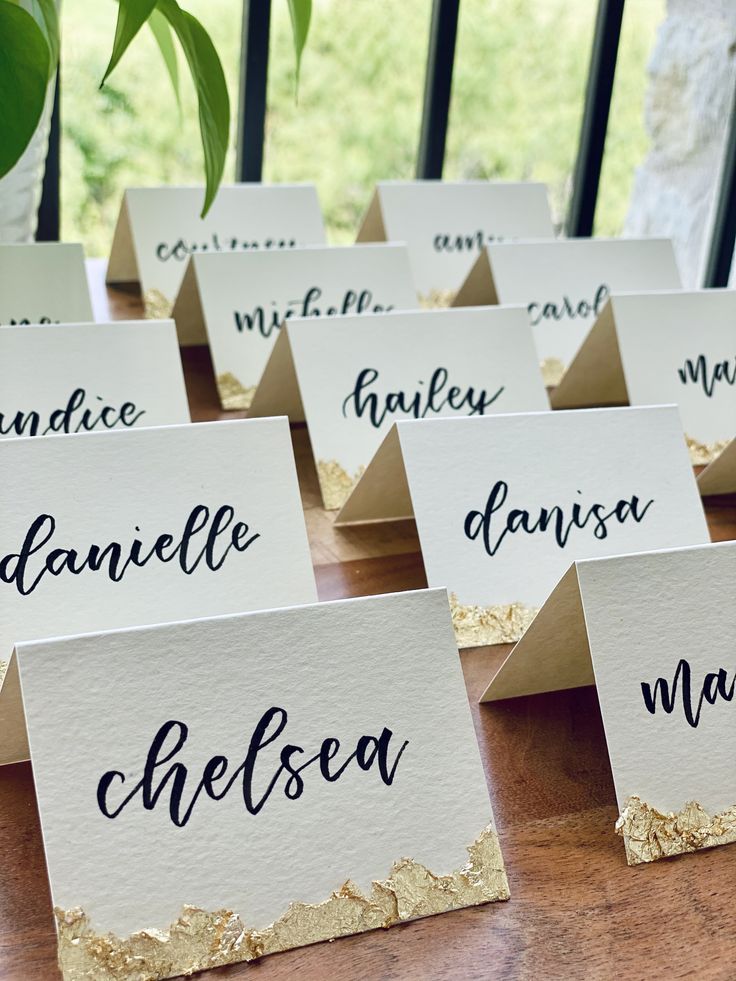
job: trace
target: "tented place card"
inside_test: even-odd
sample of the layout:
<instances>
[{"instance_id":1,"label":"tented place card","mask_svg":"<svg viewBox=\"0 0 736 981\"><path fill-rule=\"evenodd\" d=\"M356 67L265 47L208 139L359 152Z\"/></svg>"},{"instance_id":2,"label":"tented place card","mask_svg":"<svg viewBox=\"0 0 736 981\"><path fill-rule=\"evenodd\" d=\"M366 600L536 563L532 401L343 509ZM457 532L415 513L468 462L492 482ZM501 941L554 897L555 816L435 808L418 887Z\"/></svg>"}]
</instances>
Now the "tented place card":
<instances>
[{"instance_id":1,"label":"tented place card","mask_svg":"<svg viewBox=\"0 0 736 981\"><path fill-rule=\"evenodd\" d=\"M107 282L139 281L147 310L154 316L168 316L181 284L188 258L192 254L240 250L282 249L326 242L323 221L315 186L311 185L265 185L254 183L221 187L207 215L200 217L204 196L203 187L168 187L130 188L125 191L115 231L107 273Z\"/></svg>"},{"instance_id":2,"label":"tented place card","mask_svg":"<svg viewBox=\"0 0 736 981\"><path fill-rule=\"evenodd\" d=\"M552 405L557 408L621 404L643 405L677 402L694 465L710 463L736 433L736 290L703 290L691 292L679 291L614 295L607 303L552 397Z\"/></svg>"},{"instance_id":3,"label":"tented place card","mask_svg":"<svg viewBox=\"0 0 736 981\"><path fill-rule=\"evenodd\" d=\"M56 243L0 244L0 325L23 325L35 323L90 322L94 320L82 246L77 244Z\"/></svg>"},{"instance_id":4,"label":"tented place card","mask_svg":"<svg viewBox=\"0 0 736 981\"><path fill-rule=\"evenodd\" d=\"M282 324L292 317L312 317L385 312L392 309L410 309L417 306L406 246L385 244L326 248L301 248L285 251L238 252L194 255L190 260L173 312L181 345L209 343L221 402L224 409L248 409Z\"/></svg>"},{"instance_id":5,"label":"tented place card","mask_svg":"<svg viewBox=\"0 0 736 981\"><path fill-rule=\"evenodd\" d=\"M706 496L736 493L736 437L730 441L717 458L704 469L698 476L698 485L701 495Z\"/></svg>"},{"instance_id":6,"label":"tented place card","mask_svg":"<svg viewBox=\"0 0 736 981\"><path fill-rule=\"evenodd\" d=\"M65 980L168 978L456 909L509 898L509 890L450 624L445 590L396 594L33 643L18 646L37 793L59 939L59 961Z\"/></svg>"},{"instance_id":7,"label":"tented place card","mask_svg":"<svg viewBox=\"0 0 736 981\"><path fill-rule=\"evenodd\" d=\"M83 432L185 423L190 421L186 391L173 321L133 321L102 324L76 324L5 327L0 332L0 438Z\"/></svg>"},{"instance_id":8,"label":"tented place card","mask_svg":"<svg viewBox=\"0 0 736 981\"><path fill-rule=\"evenodd\" d=\"M736 780L732 761L736 752L736 732L732 723L736 637L736 543L730 543L581 561L572 565L482 697L484 701L589 684L597 685L620 813L616 830L623 836L630 865L736 841Z\"/></svg>"},{"instance_id":9,"label":"tented place card","mask_svg":"<svg viewBox=\"0 0 736 981\"><path fill-rule=\"evenodd\" d=\"M487 307L452 310L392 312L378 318L344 317L290 320L277 341L250 409L250 415L288 414L292 420L306 417L324 504L327 509L340 508L395 420L444 416L482 416L490 413L546 410L549 406L524 308Z\"/></svg>"},{"instance_id":10,"label":"tented place card","mask_svg":"<svg viewBox=\"0 0 736 981\"><path fill-rule=\"evenodd\" d=\"M675 406L603 409L396 422L336 519L338 524L415 517L429 586L448 586L459 647L516 641L573 559L709 542L709 534Z\"/></svg>"},{"instance_id":11,"label":"tented place card","mask_svg":"<svg viewBox=\"0 0 736 981\"><path fill-rule=\"evenodd\" d=\"M424 304L448 306L483 247L490 242L518 238L553 238L554 231L545 185L531 182L514 183L481 181L448 182L440 181L387 181L378 183L358 235L358 242L379 241L405 242L408 246L415 284Z\"/></svg>"},{"instance_id":12,"label":"tented place card","mask_svg":"<svg viewBox=\"0 0 736 981\"><path fill-rule=\"evenodd\" d=\"M558 383L612 292L679 289L681 284L671 241L663 239L579 239L550 242L528 242L491 244L481 253L458 294L454 304L460 306L499 303L523 304L527 308L546 382L551 386Z\"/></svg>"},{"instance_id":13,"label":"tented place card","mask_svg":"<svg viewBox=\"0 0 736 981\"><path fill-rule=\"evenodd\" d=\"M0 708L0 764L27 758L27 745L13 645L24 640L316 601L316 591L300 500L287 420L267 419L0 440L0 514Z\"/></svg>"}]
</instances>

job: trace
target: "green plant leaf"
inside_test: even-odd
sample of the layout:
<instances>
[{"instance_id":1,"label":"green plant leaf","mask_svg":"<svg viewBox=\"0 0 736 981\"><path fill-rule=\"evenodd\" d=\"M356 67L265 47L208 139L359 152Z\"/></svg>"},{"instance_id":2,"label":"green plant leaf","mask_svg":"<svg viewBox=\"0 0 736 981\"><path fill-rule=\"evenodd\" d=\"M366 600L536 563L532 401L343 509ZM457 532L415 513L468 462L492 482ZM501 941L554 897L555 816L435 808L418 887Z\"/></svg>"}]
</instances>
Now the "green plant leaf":
<instances>
[{"instance_id":1,"label":"green plant leaf","mask_svg":"<svg viewBox=\"0 0 736 981\"><path fill-rule=\"evenodd\" d=\"M143 25L149 18L156 5L156 0L118 0L118 14L114 41L110 60L100 85L104 83L116 66L131 42Z\"/></svg>"},{"instance_id":2,"label":"green plant leaf","mask_svg":"<svg viewBox=\"0 0 736 981\"><path fill-rule=\"evenodd\" d=\"M170 23L180 42L197 92L200 130L204 154L206 185L205 197L201 218L206 215L221 183L229 140L230 110L227 87L221 63L210 37L199 21L190 14L180 8L176 0L158 0L158 8Z\"/></svg>"},{"instance_id":3,"label":"green plant leaf","mask_svg":"<svg viewBox=\"0 0 736 981\"><path fill-rule=\"evenodd\" d=\"M49 47L43 32L32 15L15 4L0 0L0 91L6 94L0 103L0 177L8 173L23 153L37 127L43 111L46 96L50 60Z\"/></svg>"},{"instance_id":4,"label":"green plant leaf","mask_svg":"<svg viewBox=\"0 0 736 981\"><path fill-rule=\"evenodd\" d=\"M149 25L160 50L173 87L177 103L181 110L178 62L171 26L158 9L154 9L149 20Z\"/></svg>"},{"instance_id":5,"label":"green plant leaf","mask_svg":"<svg viewBox=\"0 0 736 981\"><path fill-rule=\"evenodd\" d=\"M50 53L48 73L48 79L52 77L58 65L60 45L59 32L59 18L56 0L31 0L26 5L29 12L35 19L43 34L47 43Z\"/></svg>"},{"instance_id":6,"label":"green plant leaf","mask_svg":"<svg viewBox=\"0 0 736 981\"><path fill-rule=\"evenodd\" d=\"M309 30L312 6L311 0L287 0L291 19L294 41L296 65L295 71L297 91L299 84L301 61Z\"/></svg>"}]
</instances>

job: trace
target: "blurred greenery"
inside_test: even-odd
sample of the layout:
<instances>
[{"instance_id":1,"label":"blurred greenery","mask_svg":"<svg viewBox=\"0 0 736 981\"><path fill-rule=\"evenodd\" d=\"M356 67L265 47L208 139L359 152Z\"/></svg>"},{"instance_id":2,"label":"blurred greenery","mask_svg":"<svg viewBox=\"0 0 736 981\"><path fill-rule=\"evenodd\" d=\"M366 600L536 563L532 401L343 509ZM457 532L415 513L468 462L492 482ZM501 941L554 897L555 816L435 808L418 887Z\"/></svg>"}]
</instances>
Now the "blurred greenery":
<instances>
[{"instance_id":1,"label":"blurred greenery","mask_svg":"<svg viewBox=\"0 0 736 981\"><path fill-rule=\"evenodd\" d=\"M316 182L332 242L352 241L376 179L413 177L420 122L431 1L419 0L315 0L310 35L303 58L298 103L295 98L293 41L286 0L272 0L272 26L264 180ZM591 0L462 0L445 171L447 178L539 179L548 183L556 221L563 221L577 144L596 4ZM177 108L165 68L149 31L140 33L113 77L99 90L115 27L116 5L95 0L67 0L62 6L62 218L64 239L83 241L89 255L107 255L122 192L128 185L201 183L202 167L195 95L187 79L183 79L181 113ZM619 234L625 217L634 173L649 145L642 125L646 65L666 0L630 0L626 9L596 223L596 234ZM236 114L242 5L234 0L184 0L184 4L208 29L221 56ZM234 179L235 153L232 146L225 169L225 181Z\"/></svg>"}]
</instances>

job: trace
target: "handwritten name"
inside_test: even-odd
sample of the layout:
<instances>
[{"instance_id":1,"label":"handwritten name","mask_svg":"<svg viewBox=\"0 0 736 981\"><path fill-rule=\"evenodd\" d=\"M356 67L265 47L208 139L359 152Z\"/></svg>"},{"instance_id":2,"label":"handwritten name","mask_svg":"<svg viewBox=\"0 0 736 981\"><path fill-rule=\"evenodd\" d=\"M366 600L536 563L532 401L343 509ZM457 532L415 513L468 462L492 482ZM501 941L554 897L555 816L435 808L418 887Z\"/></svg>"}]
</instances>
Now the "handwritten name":
<instances>
[{"instance_id":1,"label":"handwritten name","mask_svg":"<svg viewBox=\"0 0 736 981\"><path fill-rule=\"evenodd\" d=\"M322 296L322 288L312 287L306 291L303 298L289 301L285 309L278 309L274 300L269 311L262 306L256 306L251 313L234 312L235 326L239 333L246 331L255 332L266 338L270 337L274 330L280 329L283 322L291 317L332 316L373 312L384 312L392 310L393 306L374 303L373 294L370 290L346 290L342 298L337 304L320 307L318 304Z\"/></svg>"},{"instance_id":2,"label":"handwritten name","mask_svg":"<svg viewBox=\"0 0 736 981\"><path fill-rule=\"evenodd\" d=\"M188 256L197 252L205 252L212 251L216 252L242 250L275 249L294 248L297 244L296 239L276 238L268 237L261 241L253 240L245 240L235 237L221 239L216 233L212 233L210 239L202 242L193 242L180 238L172 242L162 242L157 245L155 251L156 258L162 262L167 262L172 259L176 261L184 261Z\"/></svg>"},{"instance_id":3,"label":"handwritten name","mask_svg":"<svg viewBox=\"0 0 736 981\"><path fill-rule=\"evenodd\" d=\"M736 685L736 678L729 679L727 670L723 668L706 673L699 689L693 690L692 669L687 659L680 659L671 682L659 677L653 687L647 683L641 682L642 695L646 709L651 715L655 715L659 704L666 714L672 714L679 703L687 723L693 728L698 728L704 703L712 706L720 699L726 702L733 701Z\"/></svg>"},{"instance_id":4,"label":"handwritten name","mask_svg":"<svg viewBox=\"0 0 736 981\"><path fill-rule=\"evenodd\" d=\"M458 234L454 235L443 233L435 235L433 239L433 249L438 252L451 252L480 251L487 243L503 241L504 237L486 233L480 229L469 234Z\"/></svg>"},{"instance_id":5,"label":"handwritten name","mask_svg":"<svg viewBox=\"0 0 736 981\"><path fill-rule=\"evenodd\" d=\"M215 801L223 800L237 782L245 810L252 815L257 815L277 788L290 800L298 800L304 792L304 770L316 768L324 781L331 783L338 781L353 762L364 772L376 767L380 781L387 786L393 785L399 763L408 744L406 739L391 759L392 730L384 727L379 736L361 735L353 750L341 761L333 763L341 748L340 739L325 737L316 753L308 757L302 745L287 742L277 753L277 763L263 751L276 741L286 728L289 717L285 709L275 706L264 712L254 729L243 761L229 773L230 761L225 755L215 755L206 762L194 787L188 786L189 771L184 762L177 761L162 770L184 747L189 735L188 725L180 721L169 720L160 727L150 744L141 778L121 800L112 801L113 791L120 791L128 782L127 774L118 770L106 771L98 782L97 805L105 817L115 819L138 797L144 810L153 811L166 794L169 816L176 827L186 827L202 794ZM260 779L256 789L254 776L257 762L262 768L270 765L271 772ZM185 792L191 796L185 802Z\"/></svg>"},{"instance_id":6,"label":"handwritten name","mask_svg":"<svg viewBox=\"0 0 736 981\"><path fill-rule=\"evenodd\" d=\"M582 299L576 301L571 299L567 296L563 296L559 302L530 302L527 308L531 324L536 326L543 320L551 320L560 321L566 319L588 318L599 314L610 294L610 289L606 284L602 284L596 291L592 300Z\"/></svg>"},{"instance_id":7,"label":"handwritten name","mask_svg":"<svg viewBox=\"0 0 736 981\"><path fill-rule=\"evenodd\" d=\"M33 436L54 433L75 433L100 429L112 429L118 426L130 428L145 414L145 410L139 410L135 404L127 401L118 407L106 404L92 408L87 407L83 409L87 396L85 389L77 388L71 394L65 407L51 411L47 425L42 422L40 412L33 410L28 412L16 411L14 415L0 412L0 435ZM96 396L97 402L103 402L102 396Z\"/></svg>"},{"instance_id":8,"label":"handwritten name","mask_svg":"<svg viewBox=\"0 0 736 981\"><path fill-rule=\"evenodd\" d=\"M513 508L505 515L496 517L503 507L509 492L509 485L500 479L493 486L488 497L484 510L472 510L467 513L464 523L464 533L468 539L475 540L482 536L485 551L490 556L496 555L507 536L522 532L528 535L551 532L558 547L565 548L573 529L582 530L589 526L595 538L602 540L608 536L610 521L622 524L630 518L637 523L641 522L654 502L653 498L642 505L638 496L619 500L610 508L600 502L585 506L576 501L571 506L569 516L561 506L543 507L533 514L524 509Z\"/></svg>"},{"instance_id":9,"label":"handwritten name","mask_svg":"<svg viewBox=\"0 0 736 981\"><path fill-rule=\"evenodd\" d=\"M101 573L114 582L121 582L131 566L142 568L153 560L164 563L175 562L185 575L190 575L203 563L211 572L219 571L231 551L245 552L261 535L251 532L248 524L235 520L235 509L229 505L221 505L212 516L208 506L199 504L192 509L178 538L168 532L158 535L152 545L146 547L141 539L135 537L131 544L124 546L115 540L104 545L90 544L81 550L75 547L51 546L57 530L57 521L51 514L40 514L32 521L18 551L4 555L0 560L0 582L14 586L19 594L26 596L31 594L45 578L69 574L77 576L87 570Z\"/></svg>"},{"instance_id":10,"label":"handwritten name","mask_svg":"<svg viewBox=\"0 0 736 981\"><path fill-rule=\"evenodd\" d=\"M29 325L46 324L59 324L60 320L53 320L48 316L42 316L36 319L24 318L17 319L11 318L8 322L9 326Z\"/></svg>"},{"instance_id":11,"label":"handwritten name","mask_svg":"<svg viewBox=\"0 0 736 981\"><path fill-rule=\"evenodd\" d=\"M357 377L354 387L342 402L342 414L346 419L349 411L358 418L366 416L372 427L379 428L388 415L399 413L416 418L423 418L432 413L437 414L447 407L459 412L467 408L467 415L483 415L505 390L505 386L501 386L493 393L470 386L463 389L452 384L448 388L449 372L445 367L438 367L433 371L426 389L418 389L413 392L398 390L380 396L374 391L368 391L380 378L379 370L372 368L361 369ZM426 383L420 379L416 384L423 387Z\"/></svg>"},{"instance_id":12,"label":"handwritten name","mask_svg":"<svg viewBox=\"0 0 736 981\"><path fill-rule=\"evenodd\" d=\"M701 355L694 360L686 359L682 368L678 369L678 375L682 384L692 383L701 385L705 395L710 399L713 395L717 384L723 382L731 386L736 385L736 357L731 361L726 360L710 365L705 355Z\"/></svg>"}]
</instances>

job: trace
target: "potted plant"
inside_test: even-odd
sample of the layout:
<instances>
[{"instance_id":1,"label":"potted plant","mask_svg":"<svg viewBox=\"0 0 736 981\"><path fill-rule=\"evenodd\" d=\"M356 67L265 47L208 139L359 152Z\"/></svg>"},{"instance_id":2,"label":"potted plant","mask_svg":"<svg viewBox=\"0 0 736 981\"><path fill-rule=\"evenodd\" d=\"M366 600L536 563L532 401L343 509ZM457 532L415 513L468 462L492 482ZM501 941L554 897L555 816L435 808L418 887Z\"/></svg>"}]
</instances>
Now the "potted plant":
<instances>
[{"instance_id":1,"label":"potted plant","mask_svg":"<svg viewBox=\"0 0 736 981\"><path fill-rule=\"evenodd\" d=\"M33 237L44 169L59 53L59 25L58 0L0 0L0 211L0 241L28 241ZM183 55L197 93L204 162L205 192L202 217L208 212L222 179L230 131L230 101L220 58L204 26L174 0L118 0L118 15L111 56L101 83L110 75L141 28L147 24L154 35L177 98L179 81L177 46ZM287 0L293 28L297 74L310 23L311 0Z\"/></svg>"}]
</instances>

